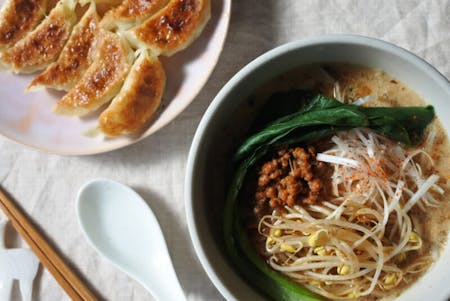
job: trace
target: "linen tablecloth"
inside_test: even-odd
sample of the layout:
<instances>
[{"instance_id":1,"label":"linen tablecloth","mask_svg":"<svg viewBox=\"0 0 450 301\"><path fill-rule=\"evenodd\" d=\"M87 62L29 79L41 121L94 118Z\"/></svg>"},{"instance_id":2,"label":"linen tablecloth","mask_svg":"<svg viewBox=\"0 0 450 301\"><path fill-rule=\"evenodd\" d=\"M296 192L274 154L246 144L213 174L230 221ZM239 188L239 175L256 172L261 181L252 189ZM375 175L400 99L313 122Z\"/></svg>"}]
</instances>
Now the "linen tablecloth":
<instances>
[{"instance_id":1,"label":"linen tablecloth","mask_svg":"<svg viewBox=\"0 0 450 301\"><path fill-rule=\"evenodd\" d=\"M222 300L221 296L209 280L199 263L191 244L186 223L183 190L184 173L189 147L197 126L204 112L222 86L243 66L264 52L283 43L319 34L340 33L360 34L378 38L394 43L415 53L433 65L449 79L450 75L450 1L400 0L241 0L232 2L232 11L228 36L222 54L211 78L192 104L170 124L155 134L132 146L101 155L74 157L51 155L21 146L0 136L0 182L44 230L58 248L86 278L102 298L110 300L152 300L151 296L138 284L96 254L83 237L75 215L74 201L77 190L85 182L96 177L107 177L130 185L147 200L161 223L178 277L189 300ZM33 300L65 300L69 299L48 272L41 268L35 281ZM10 247L26 245L10 228L6 240ZM20 300L19 293L14 293L13 300ZM218 0L212 0L212 6Z\"/></svg>"}]
</instances>

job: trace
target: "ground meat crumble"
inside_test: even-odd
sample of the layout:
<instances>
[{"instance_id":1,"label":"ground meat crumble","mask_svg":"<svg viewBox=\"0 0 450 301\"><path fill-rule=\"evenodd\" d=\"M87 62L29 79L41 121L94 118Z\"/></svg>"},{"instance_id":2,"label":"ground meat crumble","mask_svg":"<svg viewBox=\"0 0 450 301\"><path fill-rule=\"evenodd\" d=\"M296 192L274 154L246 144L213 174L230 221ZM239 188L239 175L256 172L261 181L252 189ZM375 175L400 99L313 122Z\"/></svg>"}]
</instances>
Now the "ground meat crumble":
<instances>
[{"instance_id":1,"label":"ground meat crumble","mask_svg":"<svg viewBox=\"0 0 450 301\"><path fill-rule=\"evenodd\" d=\"M324 182L322 178L328 168L325 163L316 161L316 155L314 147L310 146L306 148L299 147L291 148L284 148L278 151L275 157L267 162L263 163L259 169L257 187L255 195L256 205L254 208L255 214L259 216L265 214L268 210L272 211L274 209L283 210L285 205L289 206L309 204L314 204L319 201L320 196L324 191Z\"/></svg>"}]
</instances>

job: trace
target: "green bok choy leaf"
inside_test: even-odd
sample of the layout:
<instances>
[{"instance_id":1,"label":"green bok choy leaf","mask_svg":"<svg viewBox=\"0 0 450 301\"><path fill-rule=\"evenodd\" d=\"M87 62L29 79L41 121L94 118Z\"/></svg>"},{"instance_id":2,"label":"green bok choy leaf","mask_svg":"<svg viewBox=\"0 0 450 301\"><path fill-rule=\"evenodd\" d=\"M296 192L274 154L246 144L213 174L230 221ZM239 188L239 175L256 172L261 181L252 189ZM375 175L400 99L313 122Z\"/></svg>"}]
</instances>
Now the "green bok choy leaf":
<instances>
[{"instance_id":1,"label":"green bok choy leaf","mask_svg":"<svg viewBox=\"0 0 450 301\"><path fill-rule=\"evenodd\" d=\"M299 90L274 94L260 114L260 120L268 121L271 115L276 118L258 130L241 144L234 157L237 167L227 195L224 216L224 237L227 250L231 258L244 277L266 294L276 300L284 300L288 301L299 300L322 300L318 296L301 286L296 284L281 274L271 269L256 252L251 245L246 236L244 228L239 218L237 200L248 170L252 167L274 147L298 143L331 135L335 132L360 127L366 127L408 146L416 145L422 138L425 129L434 117L434 110L432 106L420 107L385 107L371 108L342 103L332 98Z\"/></svg>"}]
</instances>

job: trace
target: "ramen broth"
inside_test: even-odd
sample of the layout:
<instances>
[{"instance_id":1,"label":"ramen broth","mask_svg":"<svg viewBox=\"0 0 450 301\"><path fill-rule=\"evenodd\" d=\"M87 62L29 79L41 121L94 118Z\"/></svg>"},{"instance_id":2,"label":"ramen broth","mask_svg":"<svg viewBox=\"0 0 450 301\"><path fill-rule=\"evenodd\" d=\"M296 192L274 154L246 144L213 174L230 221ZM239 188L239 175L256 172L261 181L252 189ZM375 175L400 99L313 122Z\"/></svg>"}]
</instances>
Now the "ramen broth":
<instances>
[{"instance_id":1,"label":"ramen broth","mask_svg":"<svg viewBox=\"0 0 450 301\"><path fill-rule=\"evenodd\" d=\"M297 89L313 90L327 96L336 98L346 103L352 103L356 100L365 99L364 106L376 107L381 106L423 106L427 103L411 89L384 72L376 69L348 64L328 64L326 65L311 65L288 72L268 82L253 95L254 102L262 102L275 92ZM434 132L435 136L431 147L423 141L417 146L413 148L407 148L408 151L423 147L432 157L434 165L428 170L440 176L439 185L445 192L439 199L441 203L439 207L427 207L424 211L414 207L408 213L413 223L413 230L419 234L423 242L422 248L414 252L414 256L409 255L406 261L398 265L402 267L413 264L420 258L427 255L432 259L419 273L407 274L398 286L385 292L383 299L392 299L424 273L437 258L440 250L446 243L450 225L450 182L450 165L448 161L450 154L450 144L444 129L439 121L435 119L427 129L423 139L426 140L430 132ZM258 233L258 225L263 214L271 214L271 207L266 207L265 212L261 212L261 208L257 208L255 197L258 187L258 173L265 162L272 160L277 156L274 152L271 157L264 158L248 175L246 182L240 196L244 223L250 240L254 245L260 256L267 260L270 256L266 251L266 237ZM305 149L312 145L316 151L322 151L330 145L329 138L302 144ZM360 298L360 300L372 300L381 298L379 294L372 294ZM321 172L322 181L326 184L329 179L330 172Z\"/></svg>"}]
</instances>

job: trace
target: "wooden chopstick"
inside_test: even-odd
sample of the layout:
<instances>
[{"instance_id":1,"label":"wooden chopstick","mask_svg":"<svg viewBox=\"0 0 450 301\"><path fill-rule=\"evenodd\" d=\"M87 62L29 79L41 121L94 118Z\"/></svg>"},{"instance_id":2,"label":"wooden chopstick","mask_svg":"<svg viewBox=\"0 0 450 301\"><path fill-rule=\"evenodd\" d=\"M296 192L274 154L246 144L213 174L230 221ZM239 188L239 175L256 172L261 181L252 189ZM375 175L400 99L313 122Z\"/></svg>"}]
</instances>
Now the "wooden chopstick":
<instances>
[{"instance_id":1,"label":"wooden chopstick","mask_svg":"<svg viewBox=\"0 0 450 301\"><path fill-rule=\"evenodd\" d=\"M81 280L69 267L51 245L46 240L43 236L36 228L30 220L14 202L4 192L0 186L0 207L11 222L16 231L20 234L40 260L42 264L46 267L69 296L72 300L89 301L98 299L95 296Z\"/></svg>"}]
</instances>

